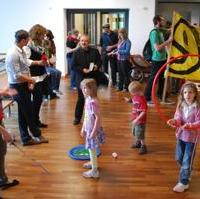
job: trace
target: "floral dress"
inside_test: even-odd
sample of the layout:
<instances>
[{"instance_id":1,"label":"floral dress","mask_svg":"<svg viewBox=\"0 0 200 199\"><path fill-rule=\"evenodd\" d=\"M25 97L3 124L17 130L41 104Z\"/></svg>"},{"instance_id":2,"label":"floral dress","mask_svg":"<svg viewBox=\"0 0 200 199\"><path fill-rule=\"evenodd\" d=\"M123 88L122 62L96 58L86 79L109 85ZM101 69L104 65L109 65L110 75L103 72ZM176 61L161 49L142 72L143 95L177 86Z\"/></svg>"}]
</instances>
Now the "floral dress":
<instances>
[{"instance_id":1,"label":"floral dress","mask_svg":"<svg viewBox=\"0 0 200 199\"><path fill-rule=\"evenodd\" d=\"M97 99L92 99L91 97L87 97L85 103L85 110L84 123L84 127L83 127L85 134L85 148L88 149L95 149L99 147L99 145L105 142L105 134L101 125L101 124L100 120L99 123L97 125L97 133L95 137L91 138L89 137L93 129L95 122L95 114L99 113L99 105Z\"/></svg>"}]
</instances>

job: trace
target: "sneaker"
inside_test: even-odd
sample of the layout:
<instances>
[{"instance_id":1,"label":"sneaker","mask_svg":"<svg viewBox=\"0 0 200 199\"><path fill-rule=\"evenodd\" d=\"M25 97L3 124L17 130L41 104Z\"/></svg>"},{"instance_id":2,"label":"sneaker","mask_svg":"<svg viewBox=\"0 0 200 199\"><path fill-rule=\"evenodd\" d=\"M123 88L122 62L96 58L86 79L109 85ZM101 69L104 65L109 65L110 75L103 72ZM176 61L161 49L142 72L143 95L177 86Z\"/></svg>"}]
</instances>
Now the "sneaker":
<instances>
[{"instance_id":1,"label":"sneaker","mask_svg":"<svg viewBox=\"0 0 200 199\"><path fill-rule=\"evenodd\" d=\"M41 105L46 106L48 105L48 99L44 99L43 102L44 103Z\"/></svg>"},{"instance_id":2,"label":"sneaker","mask_svg":"<svg viewBox=\"0 0 200 199\"><path fill-rule=\"evenodd\" d=\"M147 153L147 149L146 145L141 145L140 149L139 150L139 154L142 154L140 155L145 154Z\"/></svg>"},{"instance_id":3,"label":"sneaker","mask_svg":"<svg viewBox=\"0 0 200 199\"><path fill-rule=\"evenodd\" d=\"M128 92L128 89L125 88L124 87L123 92Z\"/></svg>"},{"instance_id":4,"label":"sneaker","mask_svg":"<svg viewBox=\"0 0 200 199\"><path fill-rule=\"evenodd\" d=\"M55 99L59 99L60 97L55 94L51 94L50 96L50 100Z\"/></svg>"},{"instance_id":5,"label":"sneaker","mask_svg":"<svg viewBox=\"0 0 200 199\"><path fill-rule=\"evenodd\" d=\"M119 92L123 91L123 89L119 88L117 88L116 91Z\"/></svg>"},{"instance_id":6,"label":"sneaker","mask_svg":"<svg viewBox=\"0 0 200 199\"><path fill-rule=\"evenodd\" d=\"M0 187L7 183L8 181L8 180L7 176L2 176L4 177L0 177Z\"/></svg>"},{"instance_id":7,"label":"sneaker","mask_svg":"<svg viewBox=\"0 0 200 199\"><path fill-rule=\"evenodd\" d=\"M63 93L59 90L53 90L54 93L59 95L63 95Z\"/></svg>"},{"instance_id":8,"label":"sneaker","mask_svg":"<svg viewBox=\"0 0 200 199\"><path fill-rule=\"evenodd\" d=\"M179 192L179 193L183 192L189 188L189 184L185 185L180 182L178 183L177 183L175 187L173 189L174 192Z\"/></svg>"},{"instance_id":9,"label":"sneaker","mask_svg":"<svg viewBox=\"0 0 200 199\"><path fill-rule=\"evenodd\" d=\"M92 169L92 164L89 162L87 162L83 164L83 168L88 169Z\"/></svg>"},{"instance_id":10,"label":"sneaker","mask_svg":"<svg viewBox=\"0 0 200 199\"><path fill-rule=\"evenodd\" d=\"M24 143L23 142L23 146L27 146L39 144L42 143L38 140L36 140L31 138L30 140Z\"/></svg>"},{"instance_id":11,"label":"sneaker","mask_svg":"<svg viewBox=\"0 0 200 199\"><path fill-rule=\"evenodd\" d=\"M70 90L72 90L76 91L77 89L77 87L70 87Z\"/></svg>"},{"instance_id":12,"label":"sneaker","mask_svg":"<svg viewBox=\"0 0 200 199\"><path fill-rule=\"evenodd\" d=\"M47 128L48 126L49 125L39 122L38 127L41 128Z\"/></svg>"},{"instance_id":13,"label":"sneaker","mask_svg":"<svg viewBox=\"0 0 200 199\"><path fill-rule=\"evenodd\" d=\"M89 170L85 172L83 172L83 177L88 178L99 178L99 172L96 168L96 170L91 170L93 169Z\"/></svg>"},{"instance_id":14,"label":"sneaker","mask_svg":"<svg viewBox=\"0 0 200 199\"><path fill-rule=\"evenodd\" d=\"M141 143L142 142L138 141L130 146L132 147L130 148L141 148Z\"/></svg>"},{"instance_id":15,"label":"sneaker","mask_svg":"<svg viewBox=\"0 0 200 199\"><path fill-rule=\"evenodd\" d=\"M164 99L166 100L164 101L161 100L160 104L172 105L176 103L175 102L167 98L168 99Z\"/></svg>"},{"instance_id":16,"label":"sneaker","mask_svg":"<svg viewBox=\"0 0 200 199\"><path fill-rule=\"evenodd\" d=\"M80 120L76 118L75 118L73 122L73 125L77 125L80 124Z\"/></svg>"},{"instance_id":17,"label":"sneaker","mask_svg":"<svg viewBox=\"0 0 200 199\"><path fill-rule=\"evenodd\" d=\"M147 106L151 106L150 107L154 106L154 102L152 101L147 101Z\"/></svg>"},{"instance_id":18,"label":"sneaker","mask_svg":"<svg viewBox=\"0 0 200 199\"><path fill-rule=\"evenodd\" d=\"M42 136L36 137L34 137L34 140L38 141L40 143L48 143L49 141L49 140L41 135Z\"/></svg>"},{"instance_id":19,"label":"sneaker","mask_svg":"<svg viewBox=\"0 0 200 199\"><path fill-rule=\"evenodd\" d=\"M41 135L42 136L39 136L40 143L49 143L49 140Z\"/></svg>"}]
</instances>

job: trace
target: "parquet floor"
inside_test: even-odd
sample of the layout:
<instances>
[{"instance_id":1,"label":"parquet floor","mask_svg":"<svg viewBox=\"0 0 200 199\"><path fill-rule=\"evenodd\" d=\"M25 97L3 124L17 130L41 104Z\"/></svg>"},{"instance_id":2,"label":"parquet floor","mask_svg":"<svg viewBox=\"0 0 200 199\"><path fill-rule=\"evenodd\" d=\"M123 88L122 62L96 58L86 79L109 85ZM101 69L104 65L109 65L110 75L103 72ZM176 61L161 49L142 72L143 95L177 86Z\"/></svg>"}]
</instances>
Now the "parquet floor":
<instances>
[{"instance_id":1,"label":"parquet floor","mask_svg":"<svg viewBox=\"0 0 200 199\"><path fill-rule=\"evenodd\" d=\"M119 93L110 88L106 90L100 89L99 96L101 103L101 109L103 124L107 137L106 144L101 147L102 155L98 158L101 176L99 180L89 179L83 179L82 174L83 170L81 161L72 160L67 154L68 150L77 145L83 143L80 133L81 126L72 126L76 96L76 91L70 91L68 87L68 80L62 80L61 90L64 94L59 99L50 101L47 106L43 106L41 112L42 120L49 124L48 128L42 130L44 136L49 138L49 144L43 144L35 146L22 147L18 135L16 107L12 107L12 116L6 120L6 125L16 137L18 145L23 152L21 152L13 146L8 146L7 161L7 173L10 179L18 179L20 184L3 192L3 197L7 199L122 199L180 199L200 199L200 166L199 149L197 150L192 178L191 187L186 193L178 194L172 191L173 186L176 184L178 175L178 167L174 159L175 139L174 130L169 128L158 116L155 108L149 108L146 134L146 138L148 149L148 154L142 156L138 155L138 151L130 148L132 141L131 128L129 119L130 115L131 105L123 101L123 97L128 93ZM176 106L163 106L162 109L167 116L172 116ZM118 153L118 158L114 160L111 155L113 151ZM40 164L46 168L49 173L45 173Z\"/></svg>"}]
</instances>

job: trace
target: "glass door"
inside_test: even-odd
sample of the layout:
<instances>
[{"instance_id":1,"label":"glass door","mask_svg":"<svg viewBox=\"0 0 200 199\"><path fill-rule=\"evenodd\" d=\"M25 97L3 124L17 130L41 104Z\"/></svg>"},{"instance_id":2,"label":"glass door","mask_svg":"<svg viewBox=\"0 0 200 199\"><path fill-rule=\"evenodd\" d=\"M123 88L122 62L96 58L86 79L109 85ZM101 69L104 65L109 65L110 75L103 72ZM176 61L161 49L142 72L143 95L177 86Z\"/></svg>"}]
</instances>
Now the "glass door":
<instances>
[{"instance_id":1,"label":"glass door","mask_svg":"<svg viewBox=\"0 0 200 199\"><path fill-rule=\"evenodd\" d=\"M104 23L109 23L112 30L117 30L121 28L126 28L128 31L128 10L110 10L108 11L103 11L101 14L101 25L106 24Z\"/></svg>"},{"instance_id":2,"label":"glass door","mask_svg":"<svg viewBox=\"0 0 200 199\"><path fill-rule=\"evenodd\" d=\"M76 29L82 34L88 34L90 37L92 46L93 45L98 45L101 33L102 33L102 25L106 23L110 24L112 30L117 30L121 28L126 28L128 32L128 22L129 10L127 9L68 9L66 10L67 26L67 32L71 31L72 29Z\"/></svg>"},{"instance_id":3,"label":"glass door","mask_svg":"<svg viewBox=\"0 0 200 199\"><path fill-rule=\"evenodd\" d=\"M73 29L77 29L80 33L81 34L85 34L89 35L89 36L91 40L91 45L96 45L97 41L97 33L96 29L97 27L96 22L97 24L96 17L96 12L86 11L88 12L82 11L84 10L80 11L77 10L75 11L68 12L67 17L67 30L68 32Z\"/></svg>"}]
</instances>

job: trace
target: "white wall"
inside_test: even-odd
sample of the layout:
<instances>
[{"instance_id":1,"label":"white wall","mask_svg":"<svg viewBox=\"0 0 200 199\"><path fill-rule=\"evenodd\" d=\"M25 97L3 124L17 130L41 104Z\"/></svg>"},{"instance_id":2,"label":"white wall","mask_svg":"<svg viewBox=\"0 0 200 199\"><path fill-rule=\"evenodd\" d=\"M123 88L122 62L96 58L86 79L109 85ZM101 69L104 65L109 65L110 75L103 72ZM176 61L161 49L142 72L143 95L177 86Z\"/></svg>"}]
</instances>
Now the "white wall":
<instances>
[{"instance_id":1,"label":"white wall","mask_svg":"<svg viewBox=\"0 0 200 199\"><path fill-rule=\"evenodd\" d=\"M66 19L65 14L65 9L73 9L77 8L82 9L110 9L108 8L117 9L129 9L129 37L132 42L132 50L131 48L132 53L141 53L144 45L148 37L149 33L153 26L152 19L154 15L155 11L155 1L153 0L109 0L111 1L105 0L94 0L96 1L88 0L78 0L69 2L64 0L60 0L57 8L60 13L56 20L59 21L60 26L56 26L56 30L59 40L60 41L56 40L57 47L59 50L57 54L58 60L58 65L66 65L66 61L62 59L66 52L65 45L66 32L66 25L63 33L63 28L61 24L62 20L62 16L64 20ZM61 70L66 71L65 67ZM64 40L61 42L62 38ZM64 55L63 54L64 51Z\"/></svg>"},{"instance_id":2,"label":"white wall","mask_svg":"<svg viewBox=\"0 0 200 199\"><path fill-rule=\"evenodd\" d=\"M0 31L0 51L1 53L5 53L10 46L11 46L14 41L14 34L17 30L22 29L24 29L28 31L32 26L38 23L39 23L50 29L52 28L51 18L53 17L51 14L51 9L53 5L52 2L55 0L47 0L43 1L37 0L19 0L21 1L15 0L10 1L12 2L1 2L0 23L1 30Z\"/></svg>"},{"instance_id":3,"label":"white wall","mask_svg":"<svg viewBox=\"0 0 200 199\"><path fill-rule=\"evenodd\" d=\"M200 24L200 11L199 13L200 7L200 1L199 3L191 4L193 3L189 4L190 3L183 5L185 4L177 3L164 3L158 4L158 6L159 14L160 14L167 17L170 21L171 20L173 11L176 11L180 13L185 19L190 20L190 21L192 24L195 23L198 25ZM188 16L192 17L189 19L187 19L187 15Z\"/></svg>"},{"instance_id":4,"label":"white wall","mask_svg":"<svg viewBox=\"0 0 200 199\"><path fill-rule=\"evenodd\" d=\"M30 1L24 0L19 1L17 0L12 0L12 3L7 3L1 4L0 21L0 28L1 26L0 36L1 40L0 45L0 52L6 52L7 50L14 41L14 33L16 30L23 29L29 30L31 26L37 23L43 25L47 28L52 30L55 36L55 41L57 49L57 66L65 75L66 71L66 50L65 46L66 32L66 9L70 9L81 8L85 9L89 8L100 9L129 9L129 37L132 42L132 53L141 53L145 41L147 40L149 33L153 26L152 21L155 11L155 0L87 0L78 0L74 1L64 0L28 0Z\"/></svg>"}]
</instances>

